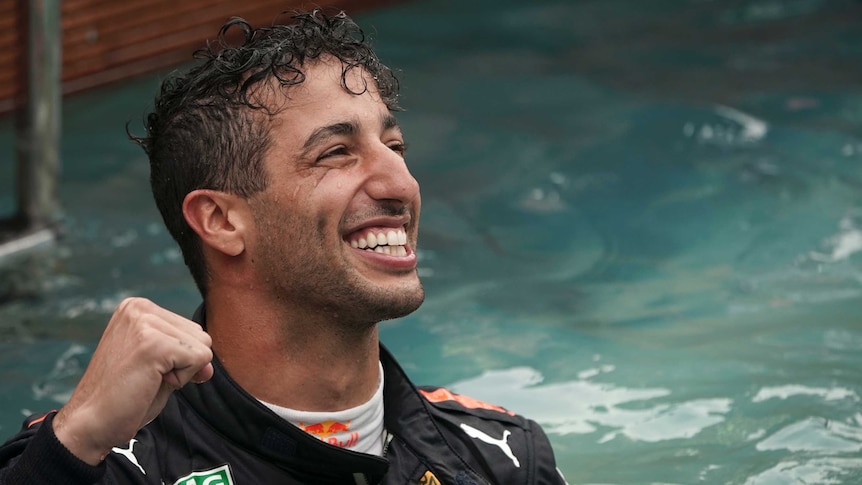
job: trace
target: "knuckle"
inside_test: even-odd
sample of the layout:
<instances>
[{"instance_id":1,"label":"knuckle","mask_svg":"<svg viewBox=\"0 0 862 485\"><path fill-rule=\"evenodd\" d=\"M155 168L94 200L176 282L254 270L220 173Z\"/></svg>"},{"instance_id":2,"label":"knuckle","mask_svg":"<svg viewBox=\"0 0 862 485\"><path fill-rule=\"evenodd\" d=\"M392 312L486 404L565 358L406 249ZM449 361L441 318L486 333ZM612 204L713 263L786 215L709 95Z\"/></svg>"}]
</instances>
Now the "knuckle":
<instances>
[{"instance_id":1,"label":"knuckle","mask_svg":"<svg viewBox=\"0 0 862 485\"><path fill-rule=\"evenodd\" d=\"M211 361L213 357L212 351L209 347L203 346L198 346L197 351L197 358L200 363L206 363Z\"/></svg>"},{"instance_id":2,"label":"knuckle","mask_svg":"<svg viewBox=\"0 0 862 485\"><path fill-rule=\"evenodd\" d=\"M207 332L203 331L202 330L201 341L208 349L211 348L212 344L212 338Z\"/></svg>"},{"instance_id":3,"label":"knuckle","mask_svg":"<svg viewBox=\"0 0 862 485\"><path fill-rule=\"evenodd\" d=\"M134 346L144 352L149 352L158 348L161 340L161 333L149 326L140 326L134 330L132 337Z\"/></svg>"},{"instance_id":4,"label":"knuckle","mask_svg":"<svg viewBox=\"0 0 862 485\"><path fill-rule=\"evenodd\" d=\"M143 313L147 312L152 303L150 300L140 297L128 297L121 301L117 308L116 312L134 318Z\"/></svg>"}]
</instances>

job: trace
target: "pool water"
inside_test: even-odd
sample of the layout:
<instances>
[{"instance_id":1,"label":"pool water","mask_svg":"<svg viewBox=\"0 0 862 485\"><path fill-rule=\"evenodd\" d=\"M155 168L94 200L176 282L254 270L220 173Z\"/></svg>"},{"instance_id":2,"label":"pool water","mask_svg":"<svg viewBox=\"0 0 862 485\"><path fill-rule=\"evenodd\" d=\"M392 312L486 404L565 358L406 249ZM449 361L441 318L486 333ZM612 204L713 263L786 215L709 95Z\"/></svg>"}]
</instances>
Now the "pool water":
<instances>
[{"instance_id":1,"label":"pool water","mask_svg":"<svg viewBox=\"0 0 862 485\"><path fill-rule=\"evenodd\" d=\"M424 189L419 262L429 298L414 315L380 325L383 339L417 382L444 385L524 414L542 423L553 443L560 466L571 484L813 484L862 483L862 87L862 3L851 0L474 1L418 0L359 16L386 62L400 69L405 112L399 115L410 145L408 163ZM0 275L0 435L12 435L27 412L60 407L75 384L112 309L124 296L143 295L177 312L190 313L198 303L197 293L147 191L148 168L142 153L124 138L124 122L138 126L158 85L159 75L67 100L64 113L62 198L65 235L59 244L7 262ZM0 125L0 209L11 210L14 150L11 119Z\"/></svg>"}]
</instances>

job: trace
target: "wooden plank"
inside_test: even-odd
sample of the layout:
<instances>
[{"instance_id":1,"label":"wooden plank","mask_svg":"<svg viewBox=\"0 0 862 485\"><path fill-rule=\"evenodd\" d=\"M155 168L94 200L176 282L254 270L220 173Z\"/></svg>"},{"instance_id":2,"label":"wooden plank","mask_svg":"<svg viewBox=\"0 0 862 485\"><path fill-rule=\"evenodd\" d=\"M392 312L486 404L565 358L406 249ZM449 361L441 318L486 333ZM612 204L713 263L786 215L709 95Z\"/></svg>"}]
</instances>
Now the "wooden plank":
<instances>
[{"instance_id":1,"label":"wooden plank","mask_svg":"<svg viewBox=\"0 0 862 485\"><path fill-rule=\"evenodd\" d=\"M313 2L306 0L163 0L118 1L114 0L63 0L61 4L63 33L63 93L73 93L173 66L191 60L193 51L216 37L218 30L229 17L240 16L254 25L270 25L277 15L286 10L307 10L319 6L346 10L352 14L365 9L399 2L395 0L337 0ZM18 16L20 1L0 0L0 114L12 110L20 76L20 57L26 48Z\"/></svg>"},{"instance_id":2,"label":"wooden plank","mask_svg":"<svg viewBox=\"0 0 862 485\"><path fill-rule=\"evenodd\" d=\"M63 0L62 6L61 6L63 14L65 14L70 11L77 11L90 10L115 3L116 3L116 0ZM136 1L136 3L146 3L135 0L129 0L132 1Z\"/></svg>"},{"instance_id":3,"label":"wooden plank","mask_svg":"<svg viewBox=\"0 0 862 485\"><path fill-rule=\"evenodd\" d=\"M13 66L16 61L21 53L22 49L18 48L14 49L4 49L0 49L0 65L4 65ZM15 47L20 47L15 45L18 39L14 39L9 45ZM6 70L5 73L12 75L17 75L17 73L11 74L16 70Z\"/></svg>"},{"instance_id":4,"label":"wooden plank","mask_svg":"<svg viewBox=\"0 0 862 485\"><path fill-rule=\"evenodd\" d=\"M175 66L189 60L188 53L172 50L161 55L148 57L135 62L131 62L115 66L88 74L83 74L63 83L64 94L70 94L84 91L104 85L112 83Z\"/></svg>"},{"instance_id":5,"label":"wooden plank","mask_svg":"<svg viewBox=\"0 0 862 485\"><path fill-rule=\"evenodd\" d=\"M197 24L165 23L163 17L154 22L113 32L91 45L83 46L77 45L69 47L65 60L65 78L71 78L119 63L136 61L141 58L153 55L160 55L168 49L187 49L190 57L193 50L204 45L205 40L214 38L218 30L230 16L227 3L221 7L213 6L198 10ZM284 1L274 0L268 4L260 3L239 12L253 24L270 24L275 15L272 6L284 6ZM191 9L195 8L196 4L191 4Z\"/></svg>"},{"instance_id":6,"label":"wooden plank","mask_svg":"<svg viewBox=\"0 0 862 485\"><path fill-rule=\"evenodd\" d=\"M79 10L71 11L63 17L63 31L86 28L93 26L108 27L116 24L128 26L147 21L152 18L169 19L171 24L187 25L191 23L197 23L197 18L179 19L180 14L187 12L192 12L196 9L214 7L221 5L230 8L230 0L185 0L181 2L168 0L150 0L146 2L113 2L106 6L96 9Z\"/></svg>"},{"instance_id":7,"label":"wooden plank","mask_svg":"<svg viewBox=\"0 0 862 485\"><path fill-rule=\"evenodd\" d=\"M100 32L98 41L88 45L75 45L75 50L64 59L71 64L91 56L99 56L121 48L139 46L143 51L148 48L148 42L171 36L181 42L177 47L187 45L186 39L197 40L201 43L201 37L216 34L211 25L221 25L227 18L221 9L207 8L200 11L196 24L183 24L176 22L165 22L164 17L152 22L130 26L121 31L109 30ZM207 33L206 29L212 31Z\"/></svg>"},{"instance_id":8,"label":"wooden plank","mask_svg":"<svg viewBox=\"0 0 862 485\"><path fill-rule=\"evenodd\" d=\"M149 22L139 22L121 25L121 28L109 28L98 30L98 40L94 42L84 42L80 46L66 39L67 53L65 60L69 65L73 65L92 56L110 56L117 62L124 58L110 53L129 46L136 46L143 51L140 55L133 56L132 60L144 55L150 55L149 49L154 45L164 45L159 39L169 36L177 42L177 48L186 48L190 45L203 45L204 40L215 36L217 29L236 11L231 9L231 4L211 5L202 0L199 2L184 2L181 7L176 7L165 14L163 10L161 15L148 18ZM248 7L237 13L247 16L251 13L260 12L265 15L252 15L256 17L270 17L272 10L270 6L284 6L284 1L274 0L268 3L253 4L251 11ZM181 15L188 12L197 12L194 24L171 21L173 15ZM153 54L161 53L161 49L157 49Z\"/></svg>"},{"instance_id":9,"label":"wooden plank","mask_svg":"<svg viewBox=\"0 0 862 485\"><path fill-rule=\"evenodd\" d=\"M25 58L27 51L27 44L24 37L27 27L22 9L25 5L23 1L4 2L2 13L2 28L6 34L0 47L0 70L5 74L0 82L0 113L4 113L13 109L18 105L23 103L23 99L26 88L26 72L22 72L25 65Z\"/></svg>"},{"instance_id":10,"label":"wooden plank","mask_svg":"<svg viewBox=\"0 0 862 485\"><path fill-rule=\"evenodd\" d=\"M19 36L19 32L10 28L6 28L0 27L0 45L7 46L12 46L16 43Z\"/></svg>"}]
</instances>

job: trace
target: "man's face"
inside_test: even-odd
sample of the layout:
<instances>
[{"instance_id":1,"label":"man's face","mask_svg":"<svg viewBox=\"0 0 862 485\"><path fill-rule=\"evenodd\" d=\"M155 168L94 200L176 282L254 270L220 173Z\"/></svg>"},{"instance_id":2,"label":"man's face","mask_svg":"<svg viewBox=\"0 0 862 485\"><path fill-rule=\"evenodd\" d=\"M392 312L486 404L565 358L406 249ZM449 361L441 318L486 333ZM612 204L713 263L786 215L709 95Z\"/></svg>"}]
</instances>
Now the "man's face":
<instances>
[{"instance_id":1,"label":"man's face","mask_svg":"<svg viewBox=\"0 0 862 485\"><path fill-rule=\"evenodd\" d=\"M249 199L256 221L256 239L249 250L261 284L279 301L310 311L325 312L342 321L369 323L405 315L415 310L425 298L416 269L416 248L420 202L419 187L405 165L403 136L394 118L378 95L374 82L362 69L352 69L347 76L347 82L353 92L367 91L360 95L348 93L341 85L342 65L338 60L327 59L305 66L306 80L288 90L273 89L267 95L285 107L272 119L271 144L264 161L269 183L267 189Z\"/></svg>"}]
</instances>

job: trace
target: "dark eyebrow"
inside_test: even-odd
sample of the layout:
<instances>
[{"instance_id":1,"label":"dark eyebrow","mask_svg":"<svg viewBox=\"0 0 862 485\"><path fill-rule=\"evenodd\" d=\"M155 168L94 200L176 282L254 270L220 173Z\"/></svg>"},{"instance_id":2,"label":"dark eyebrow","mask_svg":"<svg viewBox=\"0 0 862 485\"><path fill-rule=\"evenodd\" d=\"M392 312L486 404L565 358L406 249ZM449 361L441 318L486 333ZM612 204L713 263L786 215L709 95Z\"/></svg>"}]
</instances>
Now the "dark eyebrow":
<instances>
[{"instance_id":1,"label":"dark eyebrow","mask_svg":"<svg viewBox=\"0 0 862 485\"><path fill-rule=\"evenodd\" d=\"M332 137L337 136L349 136L357 134L359 130L358 122L354 121L345 121L321 127L313 131L305 141L302 148L304 152ZM398 120L391 114L384 117L382 121L382 129L385 131L399 127Z\"/></svg>"},{"instance_id":2,"label":"dark eyebrow","mask_svg":"<svg viewBox=\"0 0 862 485\"><path fill-rule=\"evenodd\" d=\"M329 125L314 130L310 136L308 137L303 145L303 150L307 150L327 139L334 136L345 135L355 135L359 130L357 123L352 121L347 122L342 122Z\"/></svg>"},{"instance_id":3,"label":"dark eyebrow","mask_svg":"<svg viewBox=\"0 0 862 485\"><path fill-rule=\"evenodd\" d=\"M394 116L390 114L385 117L382 124L383 131L399 127L398 121Z\"/></svg>"}]
</instances>

